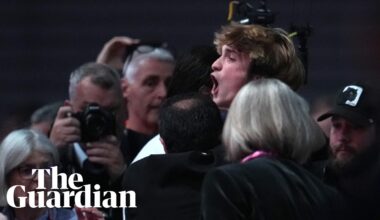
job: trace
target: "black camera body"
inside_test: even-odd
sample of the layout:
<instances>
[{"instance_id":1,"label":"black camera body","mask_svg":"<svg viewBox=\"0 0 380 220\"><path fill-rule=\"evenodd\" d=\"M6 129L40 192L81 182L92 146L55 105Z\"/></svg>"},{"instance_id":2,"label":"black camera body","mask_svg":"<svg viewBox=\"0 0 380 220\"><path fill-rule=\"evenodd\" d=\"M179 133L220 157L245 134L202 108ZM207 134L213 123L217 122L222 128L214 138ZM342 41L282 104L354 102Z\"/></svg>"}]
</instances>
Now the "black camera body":
<instances>
[{"instance_id":1,"label":"black camera body","mask_svg":"<svg viewBox=\"0 0 380 220\"><path fill-rule=\"evenodd\" d=\"M97 103L91 103L86 107L84 111L73 114L73 117L77 118L80 122L81 130L81 142L92 142L97 141L103 137L110 135L116 135L116 117L113 113L101 108Z\"/></svg>"}]
</instances>

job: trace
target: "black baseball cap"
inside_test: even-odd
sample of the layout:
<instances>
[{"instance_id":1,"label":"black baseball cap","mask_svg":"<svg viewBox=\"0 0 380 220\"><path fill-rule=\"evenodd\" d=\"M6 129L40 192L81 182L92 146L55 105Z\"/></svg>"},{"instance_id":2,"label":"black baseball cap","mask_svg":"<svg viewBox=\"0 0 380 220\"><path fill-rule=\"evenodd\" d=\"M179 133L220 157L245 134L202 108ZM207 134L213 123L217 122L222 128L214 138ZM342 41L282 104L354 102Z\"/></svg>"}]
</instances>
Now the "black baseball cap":
<instances>
[{"instance_id":1,"label":"black baseball cap","mask_svg":"<svg viewBox=\"0 0 380 220\"><path fill-rule=\"evenodd\" d=\"M368 126L375 123L375 115L377 107L376 104L376 95L373 89L369 85L361 84L351 84L346 86L338 92L338 95L335 103L332 109L326 113L320 116L317 120L320 121L324 120L332 116L340 116L347 119L353 123L360 126Z\"/></svg>"}]
</instances>

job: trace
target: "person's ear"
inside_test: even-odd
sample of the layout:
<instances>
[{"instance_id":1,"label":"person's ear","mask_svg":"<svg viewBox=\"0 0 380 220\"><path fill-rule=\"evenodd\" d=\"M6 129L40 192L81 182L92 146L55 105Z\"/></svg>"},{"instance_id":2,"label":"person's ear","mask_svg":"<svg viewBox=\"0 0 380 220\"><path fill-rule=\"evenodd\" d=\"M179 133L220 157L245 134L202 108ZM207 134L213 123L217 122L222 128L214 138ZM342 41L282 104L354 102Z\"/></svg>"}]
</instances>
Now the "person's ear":
<instances>
[{"instance_id":1,"label":"person's ear","mask_svg":"<svg viewBox=\"0 0 380 220\"><path fill-rule=\"evenodd\" d=\"M127 79L122 79L121 81L121 85L123 98L128 98L129 94L129 83Z\"/></svg>"}]
</instances>

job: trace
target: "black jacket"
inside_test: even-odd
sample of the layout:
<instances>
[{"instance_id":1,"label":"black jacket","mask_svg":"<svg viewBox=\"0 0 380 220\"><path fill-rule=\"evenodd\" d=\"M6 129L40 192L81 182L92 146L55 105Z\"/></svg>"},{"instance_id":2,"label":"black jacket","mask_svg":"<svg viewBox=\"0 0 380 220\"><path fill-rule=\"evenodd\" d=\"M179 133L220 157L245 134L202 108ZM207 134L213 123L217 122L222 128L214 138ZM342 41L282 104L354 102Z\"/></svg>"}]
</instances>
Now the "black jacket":
<instances>
[{"instance_id":1,"label":"black jacket","mask_svg":"<svg viewBox=\"0 0 380 220\"><path fill-rule=\"evenodd\" d=\"M233 164L220 167L212 171L205 177L202 194L202 218L206 220L265 220L302 220L321 219L325 220L332 219L336 220L340 215L341 196L334 189L327 186L312 174L294 162L287 160L279 160L269 157L263 157L254 159L242 164Z\"/></svg>"},{"instance_id":2,"label":"black jacket","mask_svg":"<svg viewBox=\"0 0 380 220\"><path fill-rule=\"evenodd\" d=\"M313 163L308 169L321 179L325 183L337 189L342 194L346 204L348 206L346 211L347 215L347 220L360 220L364 219L368 220L375 219L380 219L380 211L379 206L380 202L380 160L374 159L376 160L369 160L364 163L360 163L361 167L354 172L346 173L345 174L339 173L332 167L331 161L327 160Z\"/></svg>"},{"instance_id":3,"label":"black jacket","mask_svg":"<svg viewBox=\"0 0 380 220\"><path fill-rule=\"evenodd\" d=\"M124 178L123 184L126 190L132 190L136 192L137 202L137 208L131 208L127 209L127 219L130 220L136 219L141 220L164 220L198 220L200 217L200 196L201 188L204 176L210 169L215 167L215 158L213 153L189 152L184 153L159 155L152 155L134 163L128 168Z\"/></svg>"}]
</instances>

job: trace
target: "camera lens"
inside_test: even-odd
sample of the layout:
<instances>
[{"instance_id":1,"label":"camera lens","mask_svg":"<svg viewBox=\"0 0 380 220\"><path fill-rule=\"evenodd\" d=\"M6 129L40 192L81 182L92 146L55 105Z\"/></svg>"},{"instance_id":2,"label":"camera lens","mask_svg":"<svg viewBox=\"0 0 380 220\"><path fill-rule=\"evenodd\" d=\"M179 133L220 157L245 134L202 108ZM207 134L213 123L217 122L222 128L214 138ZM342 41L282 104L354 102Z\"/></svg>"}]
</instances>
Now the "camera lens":
<instances>
[{"instance_id":1,"label":"camera lens","mask_svg":"<svg viewBox=\"0 0 380 220\"><path fill-rule=\"evenodd\" d=\"M99 137L105 133L105 129L107 128L107 124L106 119L102 116L98 114L91 114L93 115L88 115L87 119L86 117L87 132L90 136L94 138Z\"/></svg>"},{"instance_id":2,"label":"camera lens","mask_svg":"<svg viewBox=\"0 0 380 220\"><path fill-rule=\"evenodd\" d=\"M112 135L116 134L115 130L116 126L116 121L115 117L113 113L103 109L97 104L89 104L86 108L84 112L81 112L74 115L77 117L81 124L81 128L82 136L81 138L83 142L89 142L96 141L108 135Z\"/></svg>"}]
</instances>

